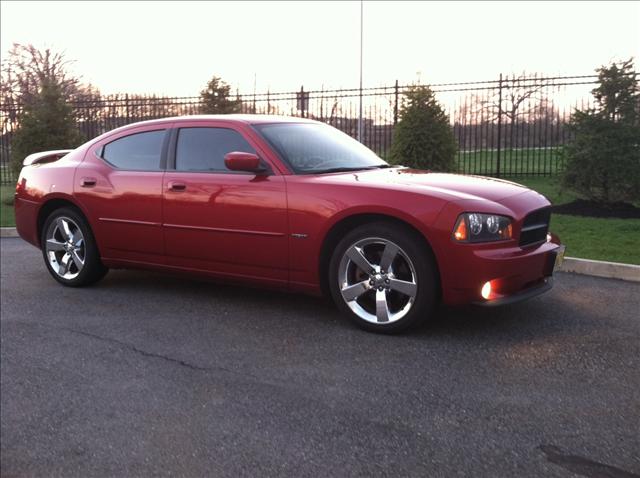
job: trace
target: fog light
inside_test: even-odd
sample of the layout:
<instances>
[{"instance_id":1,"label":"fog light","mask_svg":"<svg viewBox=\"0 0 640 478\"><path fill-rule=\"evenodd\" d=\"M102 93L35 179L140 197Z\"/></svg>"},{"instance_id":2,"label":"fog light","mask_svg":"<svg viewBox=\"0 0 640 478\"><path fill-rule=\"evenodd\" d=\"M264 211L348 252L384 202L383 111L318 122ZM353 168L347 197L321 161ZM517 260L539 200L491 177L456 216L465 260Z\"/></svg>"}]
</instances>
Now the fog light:
<instances>
[{"instance_id":1,"label":"fog light","mask_svg":"<svg viewBox=\"0 0 640 478\"><path fill-rule=\"evenodd\" d=\"M483 285L483 286L481 290L481 294L484 299L488 300L491 294L492 288L490 280Z\"/></svg>"}]
</instances>

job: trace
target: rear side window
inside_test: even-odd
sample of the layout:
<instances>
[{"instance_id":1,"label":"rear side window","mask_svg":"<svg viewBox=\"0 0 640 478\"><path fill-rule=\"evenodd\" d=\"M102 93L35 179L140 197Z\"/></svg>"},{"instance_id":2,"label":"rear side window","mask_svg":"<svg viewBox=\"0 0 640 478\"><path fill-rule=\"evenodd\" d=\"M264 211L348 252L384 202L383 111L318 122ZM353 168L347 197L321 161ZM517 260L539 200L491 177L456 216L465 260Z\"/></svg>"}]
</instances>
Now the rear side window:
<instances>
[{"instance_id":1,"label":"rear side window","mask_svg":"<svg viewBox=\"0 0 640 478\"><path fill-rule=\"evenodd\" d=\"M165 130L160 130L133 134L129 136L122 137L104 146L102 156L107 162L120 169L133 170L143 170L148 171L161 169L160 165L161 159L162 147L165 134Z\"/></svg>"},{"instance_id":2,"label":"rear side window","mask_svg":"<svg viewBox=\"0 0 640 478\"><path fill-rule=\"evenodd\" d=\"M242 152L255 153L255 151L239 132L230 129L224 128L196 127L194 128L183 128L179 130L176 152L176 170L183 171L204 171L231 172L225 167L224 156L230 152Z\"/></svg>"}]
</instances>

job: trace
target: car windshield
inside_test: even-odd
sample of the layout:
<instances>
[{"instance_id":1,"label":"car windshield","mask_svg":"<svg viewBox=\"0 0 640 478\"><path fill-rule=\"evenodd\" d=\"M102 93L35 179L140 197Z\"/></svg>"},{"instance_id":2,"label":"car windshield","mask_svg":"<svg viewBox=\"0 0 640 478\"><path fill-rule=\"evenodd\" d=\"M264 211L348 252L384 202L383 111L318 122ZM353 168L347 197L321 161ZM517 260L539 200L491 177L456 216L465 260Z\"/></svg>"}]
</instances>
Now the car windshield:
<instances>
[{"instance_id":1,"label":"car windshield","mask_svg":"<svg viewBox=\"0 0 640 478\"><path fill-rule=\"evenodd\" d=\"M278 123L257 125L255 127L277 152L283 160L287 162L296 173L309 174L384 168L391 167L366 147L349 136L330 126L322 124L304 123Z\"/></svg>"}]
</instances>

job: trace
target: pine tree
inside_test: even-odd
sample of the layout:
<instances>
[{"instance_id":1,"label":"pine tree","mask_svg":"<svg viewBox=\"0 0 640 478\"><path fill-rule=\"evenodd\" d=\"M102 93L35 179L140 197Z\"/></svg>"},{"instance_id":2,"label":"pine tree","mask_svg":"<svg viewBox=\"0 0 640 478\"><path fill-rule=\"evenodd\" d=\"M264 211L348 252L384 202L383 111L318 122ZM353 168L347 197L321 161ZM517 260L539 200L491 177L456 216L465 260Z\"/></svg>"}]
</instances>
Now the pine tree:
<instances>
[{"instance_id":1,"label":"pine tree","mask_svg":"<svg viewBox=\"0 0 640 478\"><path fill-rule=\"evenodd\" d=\"M572 116L569 125L574 138L565 147L566 167L563 179L564 185L580 194L604 204L619 201L634 201L640 199L640 93L637 75L634 69L632 59L618 64L616 63L598 68L599 85L591 91L596 100L597 107L583 111L576 110Z\"/></svg>"},{"instance_id":2,"label":"pine tree","mask_svg":"<svg viewBox=\"0 0 640 478\"><path fill-rule=\"evenodd\" d=\"M17 176L22 166L22 162L27 155L37 152L59 149L73 149L82 143L83 139L77 128L72 108L66 101L62 89L59 84L51 81L45 81L25 106L18 119L19 126L12 139L12 148L11 153L12 167Z\"/></svg>"},{"instance_id":3,"label":"pine tree","mask_svg":"<svg viewBox=\"0 0 640 478\"><path fill-rule=\"evenodd\" d=\"M214 75L205 89L201 91L200 96L202 104L200 108L201 113L206 114L224 114L237 113L241 112L242 101L238 98L234 99L230 99L230 86L218 77Z\"/></svg>"},{"instance_id":4,"label":"pine tree","mask_svg":"<svg viewBox=\"0 0 640 478\"><path fill-rule=\"evenodd\" d=\"M406 92L400 115L400 120L394 130L394 137L391 149L391 162L419 169L426 169L434 171L455 171L455 157L457 146L449 121L448 117L436 99L432 90L426 86L413 86Z\"/></svg>"}]
</instances>

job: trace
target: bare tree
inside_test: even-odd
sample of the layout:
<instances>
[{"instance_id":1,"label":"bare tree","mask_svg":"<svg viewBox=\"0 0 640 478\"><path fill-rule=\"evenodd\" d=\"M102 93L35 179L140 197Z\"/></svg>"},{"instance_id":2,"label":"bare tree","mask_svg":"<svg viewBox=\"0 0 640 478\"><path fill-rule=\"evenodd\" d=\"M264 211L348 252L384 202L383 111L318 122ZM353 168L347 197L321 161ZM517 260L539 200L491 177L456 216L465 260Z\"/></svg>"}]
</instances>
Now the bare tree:
<instances>
[{"instance_id":1,"label":"bare tree","mask_svg":"<svg viewBox=\"0 0 640 478\"><path fill-rule=\"evenodd\" d=\"M509 122L514 123L534 115L548 103L544 91L545 85L539 82L537 77L523 73L517 77L503 79L500 87L496 88L486 97L475 97L473 102L476 106L477 111L484 111L487 115L487 121L494 121L500 115Z\"/></svg>"},{"instance_id":2,"label":"bare tree","mask_svg":"<svg viewBox=\"0 0 640 478\"><path fill-rule=\"evenodd\" d=\"M52 52L50 49L40 50L32 45L13 44L6 58L2 63L1 72L1 93L3 103L13 105L26 103L39 92L43 84L56 84L66 97L70 98L81 90L79 79L68 72L72 62L66 59L63 53Z\"/></svg>"},{"instance_id":3,"label":"bare tree","mask_svg":"<svg viewBox=\"0 0 640 478\"><path fill-rule=\"evenodd\" d=\"M100 92L92 86L82 84L79 78L68 71L72 61L66 59L63 53L55 52L50 49L40 50L31 44L25 45L14 43L0 67L0 96L1 106L4 112L3 118L2 131L6 132L15 129L20 110L26 105L30 104L41 91L44 85L55 86L65 100L71 103L95 100L100 98ZM90 117L80 117L80 121L94 119L98 112L87 112L83 114Z\"/></svg>"}]
</instances>

